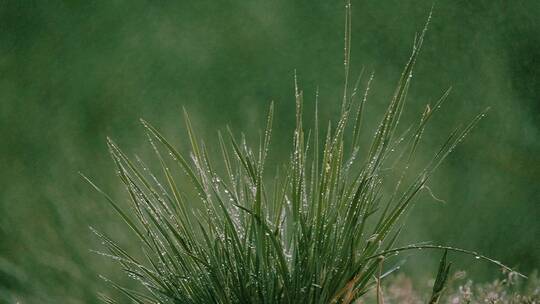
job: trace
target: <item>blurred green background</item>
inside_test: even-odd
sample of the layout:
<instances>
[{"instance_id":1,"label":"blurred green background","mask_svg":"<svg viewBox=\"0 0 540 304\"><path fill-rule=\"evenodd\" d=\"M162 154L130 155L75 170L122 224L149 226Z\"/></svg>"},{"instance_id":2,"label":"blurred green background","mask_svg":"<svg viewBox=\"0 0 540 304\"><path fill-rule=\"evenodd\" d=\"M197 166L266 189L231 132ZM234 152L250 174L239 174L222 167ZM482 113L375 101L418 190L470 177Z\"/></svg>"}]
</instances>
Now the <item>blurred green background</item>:
<instances>
[{"instance_id":1,"label":"blurred green background","mask_svg":"<svg viewBox=\"0 0 540 304\"><path fill-rule=\"evenodd\" d=\"M125 245L131 238L100 196L81 180L77 172L82 171L117 198L122 193L106 150L105 137L112 136L130 155L149 151L138 118L143 117L164 131L178 146L186 143L180 108L185 105L205 138L215 138L215 130L229 124L236 130L256 130L262 127L269 101L276 101L277 113L274 160L288 147L293 119L293 69L297 70L310 109L316 87L320 86L321 110L326 119L339 112L342 72L344 7L342 1L109 1L2 1L0 8L0 301L28 303L96 303L96 291L114 294L99 277L99 273L132 285L109 261L90 252L101 247L88 229L89 225L113 234ZM416 70L405 119L420 113L424 104L435 101L448 86L454 87L449 101L435 119L418 160L427 160L451 129L490 105L492 111L447 161L428 185L445 204L438 203L423 191L408 219L409 226L402 242L428 240L476 250L496 258L527 273L540 265L540 76L540 1L467 1L439 0ZM430 1L353 1L353 38L352 63L353 75L363 67L376 73L368 106L367 124L373 125L388 101L410 51L415 33L421 30L432 5ZM415 277L433 273L438 253L421 252L410 256L406 269ZM468 269L478 281L499 271L491 266L455 256L458 268Z\"/></svg>"}]
</instances>

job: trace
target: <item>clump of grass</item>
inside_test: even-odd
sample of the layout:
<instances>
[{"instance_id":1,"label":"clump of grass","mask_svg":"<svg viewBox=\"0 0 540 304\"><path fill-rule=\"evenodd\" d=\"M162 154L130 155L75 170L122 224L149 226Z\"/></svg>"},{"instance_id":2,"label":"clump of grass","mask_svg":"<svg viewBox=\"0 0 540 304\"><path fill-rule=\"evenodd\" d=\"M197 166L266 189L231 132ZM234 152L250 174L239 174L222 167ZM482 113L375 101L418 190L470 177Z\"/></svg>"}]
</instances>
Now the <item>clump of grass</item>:
<instances>
[{"instance_id":1,"label":"clump of grass","mask_svg":"<svg viewBox=\"0 0 540 304\"><path fill-rule=\"evenodd\" d=\"M191 149L189 154L180 153L154 126L142 119L151 146L161 166L162 177L158 177L139 159L133 163L110 138L108 144L117 172L129 195L132 209L130 213L105 194L108 201L140 240L144 258L139 258L128 252L103 233L95 231L105 244L108 252L101 253L117 260L128 275L142 284L146 292L129 290L115 283L109 282L136 303L352 303L373 288L381 290L381 279L394 270L383 268L384 262L403 251L427 248L461 251L506 267L500 263L473 252L441 246L418 244L396 248L395 244L402 227L402 215L409 209L416 194L423 189L433 172L484 115L478 115L468 124L453 131L429 163L415 173L411 168L425 128L448 95L447 90L434 106L427 106L416 123L400 135L398 128L412 78L413 69L423 41L426 29L415 39L412 53L405 67L393 96L377 128L370 146L365 149L360 144L364 107L373 76L367 82L364 97L358 98L360 80L353 87L349 83L351 9L348 3L345 26L345 80L341 113L336 124L329 123L322 138L317 110L312 128L306 128L303 115L303 94L295 80L296 122L289 161L283 166L268 166L266 162L271 145L274 104L270 106L264 132L257 147L253 148L229 130L208 145L198 137L186 112L184 116ZM216 147L219 151L219 158L208 151ZM104 297L105 302L114 303L112 299ZM273 179L264 178L269 174L274 175Z\"/></svg>"}]
</instances>

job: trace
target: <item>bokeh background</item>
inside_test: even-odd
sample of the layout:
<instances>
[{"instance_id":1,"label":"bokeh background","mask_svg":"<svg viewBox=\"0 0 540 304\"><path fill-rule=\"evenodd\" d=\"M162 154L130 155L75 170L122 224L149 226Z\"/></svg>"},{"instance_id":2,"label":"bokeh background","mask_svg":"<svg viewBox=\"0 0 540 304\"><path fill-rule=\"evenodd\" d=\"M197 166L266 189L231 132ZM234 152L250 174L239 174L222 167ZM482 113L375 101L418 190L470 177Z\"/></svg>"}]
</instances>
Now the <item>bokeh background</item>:
<instances>
[{"instance_id":1,"label":"bokeh background","mask_svg":"<svg viewBox=\"0 0 540 304\"><path fill-rule=\"evenodd\" d=\"M0 1L0 6L0 303L97 303L96 292L114 293L98 274L132 285L109 260L89 252L101 246L87 227L92 226L115 235L126 247L131 245L129 233L109 209L105 201L77 175L81 170L115 197L123 197L104 143L107 135L113 138L130 154L146 155L149 150L137 118L143 117L161 129L180 146L187 144L180 109L187 107L200 133L208 139L215 138L215 130L229 125L236 130L256 130L262 128L265 113L271 99L276 102L277 110L274 162L287 150L294 121L293 72L296 68L310 110L317 85L320 89L321 113L327 119L338 113L343 72L343 1L121 1ZM540 1L466 1L440 0L435 3L434 16L416 69L405 120L421 112L424 105L437 99L447 87L454 87L450 98L433 123L418 159L426 161L454 126L467 121L484 108L491 107L489 114L428 183L435 195L447 202L442 204L423 191L407 220L409 225L401 242L432 241L477 250L528 273L540 265L540 33ZM367 125L373 125L388 101L410 51L415 33L421 30L431 8L431 1L353 1L352 70L357 74L362 67L376 75L368 105ZM422 252L409 255L404 271L415 278L433 274L439 253ZM482 280L498 274L495 267L453 255L457 268L467 269L473 279Z\"/></svg>"}]
</instances>

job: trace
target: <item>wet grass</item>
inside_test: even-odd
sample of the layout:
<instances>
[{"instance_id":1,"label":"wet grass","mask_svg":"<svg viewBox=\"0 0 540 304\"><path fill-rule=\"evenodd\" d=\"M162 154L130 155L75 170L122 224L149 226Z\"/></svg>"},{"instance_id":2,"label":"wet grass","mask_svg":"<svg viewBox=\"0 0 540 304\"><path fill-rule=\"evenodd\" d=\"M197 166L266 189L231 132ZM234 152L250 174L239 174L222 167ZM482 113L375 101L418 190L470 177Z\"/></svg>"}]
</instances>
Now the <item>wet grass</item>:
<instances>
[{"instance_id":1,"label":"wet grass","mask_svg":"<svg viewBox=\"0 0 540 304\"><path fill-rule=\"evenodd\" d=\"M354 84L349 80L351 11L349 3L345 20L345 81L340 115L334 123L322 124L319 119L316 100L313 125L307 126L304 115L304 95L295 79L296 125L294 129L288 162L280 165L266 163L272 149L272 126L275 119L273 103L269 108L265 127L257 145L250 144L245 136L228 129L210 141L203 141L193 128L188 113L183 111L190 151L183 154L149 122L141 120L159 165L159 173L139 158L131 159L109 138L108 145L116 170L129 198L131 209L124 208L87 179L106 199L139 241L142 252L129 252L103 232L93 230L106 247L98 253L116 260L128 276L139 282L142 288L135 291L103 278L135 303L354 303L375 290L377 303L384 302L383 279L397 270L400 255L405 251L427 249L456 251L487 261L515 274L511 269L499 262L472 251L433 244L396 245L400 232L406 228L403 218L436 169L484 116L484 111L452 132L427 164L418 164L414 159L424 131L449 94L449 89L432 105L427 105L416 121L405 127L400 123L413 73L427 27L415 39L412 52L386 110L374 134L365 134L362 122L372 76L358 79ZM440 301L448 279L449 268L443 260L429 301L436 303ZM363 146L361 137L372 136L370 145ZM117 302L103 294L105 303Z\"/></svg>"}]
</instances>

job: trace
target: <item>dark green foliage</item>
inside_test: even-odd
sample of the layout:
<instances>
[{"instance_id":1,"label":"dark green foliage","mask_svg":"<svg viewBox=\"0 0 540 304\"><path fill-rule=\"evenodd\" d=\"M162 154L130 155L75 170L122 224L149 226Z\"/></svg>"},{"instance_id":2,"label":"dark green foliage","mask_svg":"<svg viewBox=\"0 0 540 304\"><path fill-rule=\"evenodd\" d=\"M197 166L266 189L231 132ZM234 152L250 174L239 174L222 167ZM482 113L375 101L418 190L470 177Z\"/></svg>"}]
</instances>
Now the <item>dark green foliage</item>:
<instances>
[{"instance_id":1,"label":"dark green foliage","mask_svg":"<svg viewBox=\"0 0 540 304\"><path fill-rule=\"evenodd\" d=\"M448 279L449 271L452 263L447 263L446 258L447 260L447 252L449 251L445 250L440 262L436 278L434 284L431 297L430 296L429 304L435 304L439 303L439 301L446 286Z\"/></svg>"}]
</instances>

